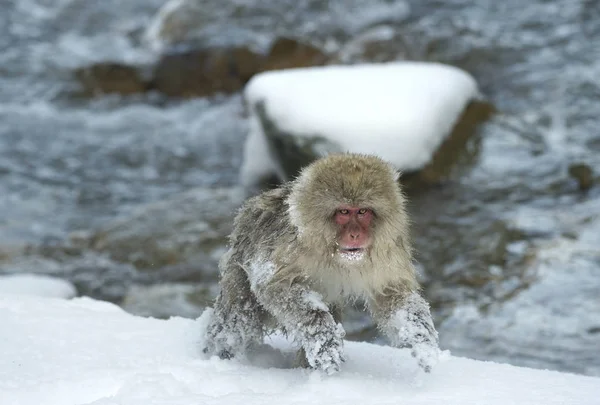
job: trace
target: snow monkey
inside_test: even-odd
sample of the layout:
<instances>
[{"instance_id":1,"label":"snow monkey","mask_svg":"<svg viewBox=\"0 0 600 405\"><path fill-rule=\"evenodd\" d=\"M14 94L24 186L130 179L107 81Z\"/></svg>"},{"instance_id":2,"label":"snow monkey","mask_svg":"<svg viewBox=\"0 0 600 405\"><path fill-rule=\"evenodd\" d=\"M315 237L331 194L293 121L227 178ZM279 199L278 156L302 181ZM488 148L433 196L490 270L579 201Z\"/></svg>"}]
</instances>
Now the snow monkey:
<instances>
[{"instance_id":1,"label":"snow monkey","mask_svg":"<svg viewBox=\"0 0 600 405\"><path fill-rule=\"evenodd\" d=\"M358 154L336 154L320 159L304 168L296 179L248 200L235 218L228 251L220 261L221 291L216 301L206 333L205 353L226 359L243 354L256 344L262 343L264 334L279 329L299 344L298 365L318 369L330 374L338 371L344 359L343 344L344 331L340 322L340 308L351 299L363 299L379 328L395 347L410 347L420 366L427 372L438 361L438 338L427 303L420 295L412 260L409 226L404 197L398 181L398 173L392 166L378 157Z\"/></svg>"}]
</instances>

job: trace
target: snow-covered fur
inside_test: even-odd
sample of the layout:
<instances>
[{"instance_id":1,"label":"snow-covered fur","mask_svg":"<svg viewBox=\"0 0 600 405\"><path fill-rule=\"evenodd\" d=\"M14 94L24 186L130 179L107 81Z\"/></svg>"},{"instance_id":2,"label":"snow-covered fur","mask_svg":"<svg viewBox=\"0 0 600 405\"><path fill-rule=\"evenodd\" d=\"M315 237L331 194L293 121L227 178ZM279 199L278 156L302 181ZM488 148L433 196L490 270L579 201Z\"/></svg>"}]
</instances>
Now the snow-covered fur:
<instances>
[{"instance_id":1,"label":"snow-covered fur","mask_svg":"<svg viewBox=\"0 0 600 405\"><path fill-rule=\"evenodd\" d=\"M373 303L372 312L380 311L384 312L380 316L379 328L390 340L393 345L399 347L410 347L412 355L417 358L419 364L425 371L429 371L437 364L439 355L438 344L438 334L434 326L430 313L429 305L419 294L412 292L399 303L382 302L383 308L376 308L377 300Z\"/></svg>"},{"instance_id":2,"label":"snow-covered fur","mask_svg":"<svg viewBox=\"0 0 600 405\"><path fill-rule=\"evenodd\" d=\"M405 208L405 199L397 181L398 173L387 163L377 157L353 154L340 154L322 159L306 167L296 180L248 200L235 218L230 249L220 262L221 292L215 304L214 314L207 333L207 353L217 354L225 358L245 352L254 342L261 341L271 322L293 337L305 351L308 364L329 373L337 371L343 359L343 330L331 313L331 307L356 298L365 299L376 321L394 344L405 344L410 340L408 335L400 339L395 314L407 311L406 322L415 324L407 329L417 333L415 342L426 344L437 354L437 337L428 306L414 305L414 296L419 297L409 237L409 223ZM341 205L370 208L374 216L371 225L371 244L366 250L355 255L340 254L338 247L338 230L332 217ZM430 362L423 361L417 352L421 365L428 371ZM414 350L419 351L419 345L413 345Z\"/></svg>"}]
</instances>

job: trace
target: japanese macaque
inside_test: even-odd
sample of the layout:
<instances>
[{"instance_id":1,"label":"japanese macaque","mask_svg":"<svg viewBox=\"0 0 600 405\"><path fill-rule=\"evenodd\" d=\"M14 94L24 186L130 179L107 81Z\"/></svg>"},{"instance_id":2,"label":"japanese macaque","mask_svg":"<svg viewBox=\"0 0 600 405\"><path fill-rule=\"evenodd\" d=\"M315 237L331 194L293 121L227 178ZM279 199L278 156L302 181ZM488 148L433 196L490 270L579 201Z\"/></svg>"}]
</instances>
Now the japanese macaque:
<instances>
[{"instance_id":1,"label":"japanese macaque","mask_svg":"<svg viewBox=\"0 0 600 405\"><path fill-rule=\"evenodd\" d=\"M339 317L342 306L350 300L363 299L379 328L395 347L410 347L420 366L427 372L438 361L438 338L427 302L421 297L412 260L408 218L397 172L392 166L378 157L355 154L337 154L321 159L306 167L295 180L248 200L235 218L229 249L220 262L221 291L216 301L206 333L204 353L227 358L244 354L255 345L262 343L265 333L280 329L300 345L299 364L330 373L338 372L344 359L343 344L344 332Z\"/></svg>"}]
</instances>

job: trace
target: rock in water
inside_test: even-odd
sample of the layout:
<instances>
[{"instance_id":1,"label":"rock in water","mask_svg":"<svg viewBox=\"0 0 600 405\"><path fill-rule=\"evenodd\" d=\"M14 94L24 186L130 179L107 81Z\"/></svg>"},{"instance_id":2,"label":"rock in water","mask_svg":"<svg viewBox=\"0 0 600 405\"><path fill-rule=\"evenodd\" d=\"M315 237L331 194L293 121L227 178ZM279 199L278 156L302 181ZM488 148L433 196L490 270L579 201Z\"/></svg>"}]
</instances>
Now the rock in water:
<instances>
[{"instance_id":1,"label":"rock in water","mask_svg":"<svg viewBox=\"0 0 600 405\"><path fill-rule=\"evenodd\" d=\"M126 95L141 93L147 90L147 84L144 80L139 68L119 63L109 62L104 62L77 69L74 73L75 76L82 86L82 91L85 96L95 96L114 93Z\"/></svg>"},{"instance_id":2,"label":"rock in water","mask_svg":"<svg viewBox=\"0 0 600 405\"><path fill-rule=\"evenodd\" d=\"M576 180L578 184L581 191L585 191L591 188L594 183L594 175L593 171L590 166L583 163L574 163L569 166L568 171L570 176Z\"/></svg>"},{"instance_id":3,"label":"rock in water","mask_svg":"<svg viewBox=\"0 0 600 405\"><path fill-rule=\"evenodd\" d=\"M245 146L241 178L245 187L253 187L275 174L282 180L292 179L304 165L321 156L332 152L343 151L378 154L404 172L416 172L428 167L426 179L432 182L447 170L448 161L456 158L455 146L441 156L437 153L441 146L448 143L454 128L459 128L457 135L463 144L479 123L489 118L493 108L481 101L476 82L469 74L455 67L434 63L410 62L390 62L392 63L303 68L261 73L253 78L246 87L244 94L250 113L250 130ZM443 163L441 168L435 168L434 156Z\"/></svg>"},{"instance_id":4,"label":"rock in water","mask_svg":"<svg viewBox=\"0 0 600 405\"><path fill-rule=\"evenodd\" d=\"M178 50L164 54L154 69L152 83L153 88L171 97L194 97L211 95L218 92L229 93L235 92L242 88L252 75L259 71L262 65L263 56L245 47L234 47L232 48L217 48Z\"/></svg>"},{"instance_id":5,"label":"rock in water","mask_svg":"<svg viewBox=\"0 0 600 405\"><path fill-rule=\"evenodd\" d=\"M265 71L314 66L321 65L325 63L327 56L322 50L315 46L297 39L286 37L278 37L272 44L261 70Z\"/></svg>"},{"instance_id":6,"label":"rock in water","mask_svg":"<svg viewBox=\"0 0 600 405\"><path fill-rule=\"evenodd\" d=\"M263 71L299 67L305 67L323 64L327 56L318 48L309 44L293 38L281 37L275 40L266 54L259 53L247 46L180 49L176 48L163 54L155 67L152 75L151 88L171 97L197 97L208 96L218 93L230 93L238 91L250 80L252 76Z\"/></svg>"}]
</instances>

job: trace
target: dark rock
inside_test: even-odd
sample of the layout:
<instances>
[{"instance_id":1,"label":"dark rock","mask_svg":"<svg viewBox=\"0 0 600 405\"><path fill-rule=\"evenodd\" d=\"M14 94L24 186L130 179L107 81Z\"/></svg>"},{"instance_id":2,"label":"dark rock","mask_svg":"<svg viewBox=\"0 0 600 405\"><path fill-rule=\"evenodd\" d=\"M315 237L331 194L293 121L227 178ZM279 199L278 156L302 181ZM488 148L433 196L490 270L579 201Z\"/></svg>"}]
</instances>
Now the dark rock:
<instances>
[{"instance_id":1,"label":"dark rock","mask_svg":"<svg viewBox=\"0 0 600 405\"><path fill-rule=\"evenodd\" d=\"M231 93L241 90L254 74L268 70L310 66L323 64L327 56L318 48L293 38L277 38L266 55L255 51L246 46L223 48L216 47L200 48L175 48L164 53L152 69L150 81L145 79L144 68L111 62L100 63L78 69L73 73L81 86L81 93L87 97L109 94L129 95L154 90L170 97L180 97L184 98L209 96L218 93Z\"/></svg>"},{"instance_id":2,"label":"dark rock","mask_svg":"<svg viewBox=\"0 0 600 405\"><path fill-rule=\"evenodd\" d=\"M240 47L239 48L223 49L214 48L208 49L195 49L169 52L163 55L155 67L153 73L152 88L170 97L199 97L206 96L221 92L230 93L240 90L250 78L254 74L260 70L264 56L254 52L248 48Z\"/></svg>"},{"instance_id":3,"label":"dark rock","mask_svg":"<svg viewBox=\"0 0 600 405\"><path fill-rule=\"evenodd\" d=\"M576 180L578 184L581 191L585 191L590 189L593 185L594 181L594 175L593 171L590 166L582 163L570 164L568 171L570 176Z\"/></svg>"},{"instance_id":4,"label":"dark rock","mask_svg":"<svg viewBox=\"0 0 600 405\"><path fill-rule=\"evenodd\" d=\"M138 67L112 62L104 62L77 69L74 74L82 87L82 91L85 96L95 96L113 93L125 95L140 93L146 91L147 85Z\"/></svg>"},{"instance_id":5,"label":"dark rock","mask_svg":"<svg viewBox=\"0 0 600 405\"><path fill-rule=\"evenodd\" d=\"M277 38L266 55L254 51L247 47L186 49L167 52L161 57L153 71L152 88L171 97L198 97L207 96L217 93L232 93L240 90L254 74L268 70L312 66L325 63L326 55L318 48L295 39L289 38Z\"/></svg>"},{"instance_id":6,"label":"dark rock","mask_svg":"<svg viewBox=\"0 0 600 405\"><path fill-rule=\"evenodd\" d=\"M600 326L596 326L598 327L592 327L587 330L588 333L591 334L600 334Z\"/></svg>"},{"instance_id":7,"label":"dark rock","mask_svg":"<svg viewBox=\"0 0 600 405\"><path fill-rule=\"evenodd\" d=\"M275 70L323 65L326 62L327 56L321 49L308 43L295 39L287 37L280 37L275 40L270 49L262 66L261 71Z\"/></svg>"}]
</instances>

